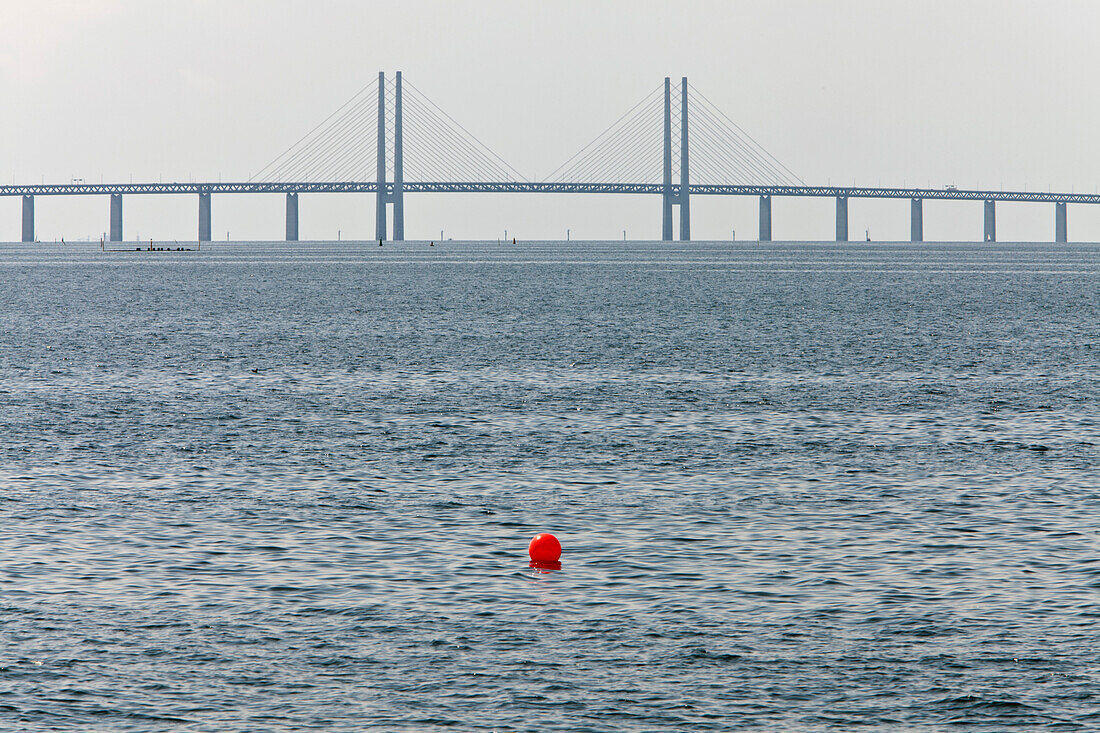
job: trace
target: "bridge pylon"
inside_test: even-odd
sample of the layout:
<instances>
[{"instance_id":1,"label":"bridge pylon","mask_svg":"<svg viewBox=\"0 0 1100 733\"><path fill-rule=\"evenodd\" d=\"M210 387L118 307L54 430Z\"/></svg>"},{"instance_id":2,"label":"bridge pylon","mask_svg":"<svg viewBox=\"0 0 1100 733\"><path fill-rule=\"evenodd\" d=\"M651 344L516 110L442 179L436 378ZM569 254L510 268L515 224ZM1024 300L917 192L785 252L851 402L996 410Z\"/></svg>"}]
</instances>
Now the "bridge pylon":
<instances>
[{"instance_id":1,"label":"bridge pylon","mask_svg":"<svg viewBox=\"0 0 1100 733\"><path fill-rule=\"evenodd\" d=\"M385 72L379 71L377 102L377 144L376 167L376 231L375 238L381 241L385 239L387 234L386 213L387 196L386 191L386 146L385 123Z\"/></svg>"},{"instance_id":2,"label":"bridge pylon","mask_svg":"<svg viewBox=\"0 0 1100 733\"><path fill-rule=\"evenodd\" d=\"M680 241L690 241L690 219L689 196L690 189L688 159L688 87L687 76L682 78L681 93L681 121L680 172L681 176L679 202L680 226Z\"/></svg>"},{"instance_id":3,"label":"bridge pylon","mask_svg":"<svg viewBox=\"0 0 1100 733\"><path fill-rule=\"evenodd\" d=\"M387 204L392 204L393 208L392 241L404 241L403 191L404 187L403 168L402 82L402 73L397 71L394 92L394 127L393 160L394 168L392 186L387 182L387 150L386 125L385 73L379 71L378 90L378 112L376 176L376 233L375 238L381 241L387 239Z\"/></svg>"},{"instance_id":4,"label":"bridge pylon","mask_svg":"<svg viewBox=\"0 0 1100 733\"><path fill-rule=\"evenodd\" d=\"M664 80L664 109L663 168L662 197L662 241L672 241L673 237L672 212L673 201L672 186L671 120L671 79L667 76Z\"/></svg>"},{"instance_id":5,"label":"bridge pylon","mask_svg":"<svg viewBox=\"0 0 1100 733\"><path fill-rule=\"evenodd\" d=\"M674 190L672 180L672 130L671 79L667 76L664 81L664 129L663 152L662 215L662 241L673 241L672 209L674 205L679 206L679 237L681 241L690 241L690 185L688 159L688 88L687 77L682 77L681 90L680 119L681 132L679 149L680 155L680 183L678 191Z\"/></svg>"},{"instance_id":6,"label":"bridge pylon","mask_svg":"<svg viewBox=\"0 0 1100 733\"><path fill-rule=\"evenodd\" d=\"M397 70L396 74L394 108L394 173L393 188L391 199L393 206L393 241L404 241L403 198L403 141L402 118L402 72Z\"/></svg>"}]
</instances>

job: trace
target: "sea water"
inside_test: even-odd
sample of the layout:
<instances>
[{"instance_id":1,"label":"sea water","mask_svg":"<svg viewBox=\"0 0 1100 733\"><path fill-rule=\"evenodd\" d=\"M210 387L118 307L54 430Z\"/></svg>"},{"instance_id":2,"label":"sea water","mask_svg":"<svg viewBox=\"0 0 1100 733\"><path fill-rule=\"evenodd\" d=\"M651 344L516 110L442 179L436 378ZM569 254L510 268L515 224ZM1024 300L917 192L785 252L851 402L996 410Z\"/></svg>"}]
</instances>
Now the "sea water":
<instances>
[{"instance_id":1,"label":"sea water","mask_svg":"<svg viewBox=\"0 0 1100 733\"><path fill-rule=\"evenodd\" d=\"M190 252L100 252L97 245L3 245L0 267L0 729L16 731L349 731L1017 730L1096 730L1100 715L1100 245L850 245L596 242L352 243L214 243ZM553 531L565 546L561 571L529 569L525 544L537 531Z\"/></svg>"}]
</instances>

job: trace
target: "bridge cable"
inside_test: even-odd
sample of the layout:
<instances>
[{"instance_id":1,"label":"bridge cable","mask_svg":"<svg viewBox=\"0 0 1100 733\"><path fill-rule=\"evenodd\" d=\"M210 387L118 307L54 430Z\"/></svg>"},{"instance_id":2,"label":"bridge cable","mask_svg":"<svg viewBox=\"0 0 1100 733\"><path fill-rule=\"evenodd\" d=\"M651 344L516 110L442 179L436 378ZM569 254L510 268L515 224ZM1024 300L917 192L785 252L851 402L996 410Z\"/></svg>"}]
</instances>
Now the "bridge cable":
<instances>
[{"instance_id":1,"label":"bridge cable","mask_svg":"<svg viewBox=\"0 0 1100 733\"><path fill-rule=\"evenodd\" d=\"M651 100L647 99L636 105L634 114L624 121L620 117L620 122L612 132L605 131L595 145L589 143L589 151L563 170L560 166L555 180L561 181L586 182L593 178L600 179L593 182L623 182L622 169L634 170L639 166L659 165L659 146L656 156L647 160L647 151L636 144L638 140L652 139L659 144L661 99L657 96ZM658 171L655 178L661 178Z\"/></svg>"},{"instance_id":2,"label":"bridge cable","mask_svg":"<svg viewBox=\"0 0 1100 733\"><path fill-rule=\"evenodd\" d=\"M720 129L704 113L692 117L704 132L709 132L714 136L714 140L698 136L692 143L696 150L702 149L704 154L691 156L694 161L712 161L718 168L718 176L714 182L718 183L739 182L750 184L761 184L780 181L783 177L763 167L735 143L722 138ZM719 146L717 150L707 150L707 143ZM720 160L716 153L720 154L724 153L729 155Z\"/></svg>"},{"instance_id":3,"label":"bridge cable","mask_svg":"<svg viewBox=\"0 0 1100 733\"><path fill-rule=\"evenodd\" d=\"M369 122L360 115L365 104L373 106L372 100L366 100L355 108L354 115L348 114L339 126L333 126L326 137L300 153L296 160L276 171L283 179L298 180L307 179L320 180L344 180L370 177L353 168L344 173L342 157L350 142L354 143L365 138ZM360 145L353 145L351 149L358 149Z\"/></svg>"},{"instance_id":4,"label":"bridge cable","mask_svg":"<svg viewBox=\"0 0 1100 733\"><path fill-rule=\"evenodd\" d=\"M796 182L804 186L806 182L780 161L773 156L716 105L712 102L696 88L689 83L689 90L694 93L693 96L703 100L706 106L711 109L723 118L745 138L750 142L752 147L768 158L774 166L780 168Z\"/></svg>"},{"instance_id":5,"label":"bridge cable","mask_svg":"<svg viewBox=\"0 0 1100 733\"><path fill-rule=\"evenodd\" d=\"M495 177L492 172L496 170L496 176L507 178L507 174L482 156L476 155L464 145L460 135L419 105L415 98L410 96L406 126L412 134L406 136L408 143L407 166L416 179L418 152L428 159L439 169L432 174L420 174L422 180L475 180ZM477 169L488 164L490 174L479 173ZM452 155L448 157L446 150L451 150ZM422 141L423 147L417 145Z\"/></svg>"},{"instance_id":6,"label":"bridge cable","mask_svg":"<svg viewBox=\"0 0 1100 733\"><path fill-rule=\"evenodd\" d=\"M596 170L602 169L602 174L596 177L606 180L616 178L616 168L624 166L630 168L646 154L634 144L639 139L646 139L654 126L660 124L658 113L661 107L658 87L634 108L634 114L624 121L622 116L612 132L606 131L594 143L590 143L588 152L575 161L565 170L558 169L557 180L582 182Z\"/></svg>"},{"instance_id":7,"label":"bridge cable","mask_svg":"<svg viewBox=\"0 0 1100 733\"><path fill-rule=\"evenodd\" d=\"M463 133L480 148L479 152L483 155L488 154L488 162L493 163L510 179L527 181L527 179L506 161L447 113L410 82L404 79L404 85L411 89L417 97Z\"/></svg>"},{"instance_id":8,"label":"bridge cable","mask_svg":"<svg viewBox=\"0 0 1100 733\"><path fill-rule=\"evenodd\" d=\"M639 101L576 153L560 165L544 178L548 181L555 181L555 175L571 164L576 159L581 156L604 137L610 131L617 126L637 109L649 102L651 97L660 93L663 87L662 84L647 94Z\"/></svg>"},{"instance_id":9,"label":"bridge cable","mask_svg":"<svg viewBox=\"0 0 1100 733\"><path fill-rule=\"evenodd\" d=\"M373 145L355 145L358 141L363 141L370 129L370 120L361 117L357 119L349 119L349 123L314 148L304 152L294 166L285 168L281 172L291 180L302 179L341 180L370 179L369 170L361 172L355 167L344 168L348 151L360 150L366 148L369 155L377 155Z\"/></svg>"},{"instance_id":10,"label":"bridge cable","mask_svg":"<svg viewBox=\"0 0 1100 733\"><path fill-rule=\"evenodd\" d=\"M493 161L464 141L459 133L447 125L411 95L406 125L414 134L406 137L410 144L408 148L411 155L407 155L409 167L416 171L418 151L438 164L443 175L423 175L424 180L446 180L452 177L456 180L460 177L474 181L498 178L510 179L510 175Z\"/></svg>"},{"instance_id":11,"label":"bridge cable","mask_svg":"<svg viewBox=\"0 0 1100 733\"><path fill-rule=\"evenodd\" d=\"M377 81L373 81L360 89L332 113L250 178L251 181L261 177L265 180L271 180L274 173L297 164L301 159L296 157L304 150L309 151L316 150L326 137L325 133L338 124L351 113L357 113L364 102L376 97ZM370 94L371 89L375 91L374 95Z\"/></svg>"}]
</instances>

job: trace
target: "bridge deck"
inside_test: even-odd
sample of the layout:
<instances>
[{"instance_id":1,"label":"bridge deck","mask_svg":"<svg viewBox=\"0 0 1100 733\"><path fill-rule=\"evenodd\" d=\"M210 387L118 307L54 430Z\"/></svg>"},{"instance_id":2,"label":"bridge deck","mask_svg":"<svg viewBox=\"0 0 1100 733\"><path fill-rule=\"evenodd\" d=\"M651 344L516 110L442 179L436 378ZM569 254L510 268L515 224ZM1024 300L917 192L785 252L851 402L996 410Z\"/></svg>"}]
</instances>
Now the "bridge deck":
<instances>
[{"instance_id":1,"label":"bridge deck","mask_svg":"<svg viewBox=\"0 0 1100 733\"><path fill-rule=\"evenodd\" d=\"M1073 203L1100 204L1100 194L1012 191L942 188L889 188L820 186L691 184L688 192L693 195L874 198L885 199L927 199ZM223 182L96 184L44 184L0 186L0 196L49 195L264 193L321 193L376 192L376 182L335 181L331 182ZM663 186L658 183L565 183L514 181L492 182L453 182L405 181L402 186L405 193L559 193L592 194L662 194ZM672 185L672 196L679 197L680 185ZM386 183L386 193L393 193L393 183Z\"/></svg>"}]
</instances>

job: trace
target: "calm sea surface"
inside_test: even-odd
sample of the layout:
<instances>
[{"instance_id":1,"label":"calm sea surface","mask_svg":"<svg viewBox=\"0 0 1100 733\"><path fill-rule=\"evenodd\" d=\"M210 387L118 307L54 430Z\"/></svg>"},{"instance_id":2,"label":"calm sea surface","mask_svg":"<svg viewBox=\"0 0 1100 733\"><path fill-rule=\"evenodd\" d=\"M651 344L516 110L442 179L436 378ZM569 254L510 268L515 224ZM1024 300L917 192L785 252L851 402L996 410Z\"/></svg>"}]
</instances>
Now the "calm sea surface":
<instances>
[{"instance_id":1,"label":"calm sea surface","mask_svg":"<svg viewBox=\"0 0 1100 733\"><path fill-rule=\"evenodd\" d=\"M344 244L213 244L199 252L101 253L96 245L0 246L0 729L15 731L685 731L1095 730L1100 727L1100 245L780 245L581 243ZM529 569L525 544L536 531L554 531L566 547L561 571Z\"/></svg>"}]
</instances>

